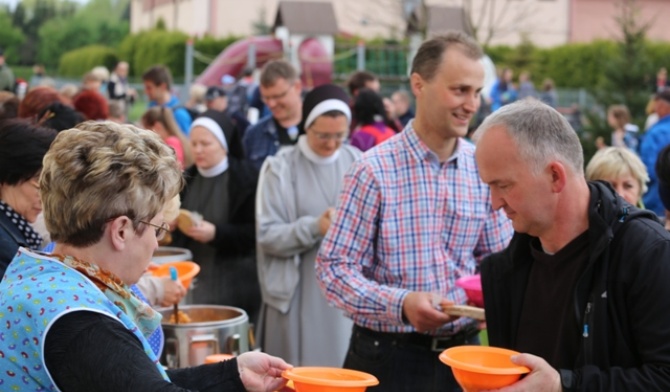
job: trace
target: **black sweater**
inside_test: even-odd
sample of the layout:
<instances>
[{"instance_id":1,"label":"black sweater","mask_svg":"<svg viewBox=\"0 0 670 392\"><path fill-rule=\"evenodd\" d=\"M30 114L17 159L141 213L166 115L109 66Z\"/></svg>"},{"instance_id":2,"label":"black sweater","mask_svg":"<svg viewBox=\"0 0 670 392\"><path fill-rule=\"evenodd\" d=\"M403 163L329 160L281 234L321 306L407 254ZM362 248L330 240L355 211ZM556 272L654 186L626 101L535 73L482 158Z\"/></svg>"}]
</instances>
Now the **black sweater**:
<instances>
[{"instance_id":1,"label":"black sweater","mask_svg":"<svg viewBox=\"0 0 670 392\"><path fill-rule=\"evenodd\" d=\"M652 213L636 209L618 196L611 187L600 182L589 183L591 194L589 209L589 262L571 295L578 324L569 327L578 329L580 350L573 369L559 369L564 390L575 391L670 391L670 273L670 236ZM507 249L483 260L481 270L490 345L515 349L520 314L532 260L529 243L533 238L525 234L516 233Z\"/></svg>"},{"instance_id":2,"label":"black sweater","mask_svg":"<svg viewBox=\"0 0 670 392\"><path fill-rule=\"evenodd\" d=\"M47 368L60 390L70 392L84 391L109 392L127 391L156 392L216 391L223 392L245 391L238 372L236 359L191 368L168 370L168 375L172 382L165 381L154 364L145 353L141 342L119 322L99 313L84 311L80 311L67 314L57 320L49 331L45 343L45 362Z\"/></svg>"}]
</instances>

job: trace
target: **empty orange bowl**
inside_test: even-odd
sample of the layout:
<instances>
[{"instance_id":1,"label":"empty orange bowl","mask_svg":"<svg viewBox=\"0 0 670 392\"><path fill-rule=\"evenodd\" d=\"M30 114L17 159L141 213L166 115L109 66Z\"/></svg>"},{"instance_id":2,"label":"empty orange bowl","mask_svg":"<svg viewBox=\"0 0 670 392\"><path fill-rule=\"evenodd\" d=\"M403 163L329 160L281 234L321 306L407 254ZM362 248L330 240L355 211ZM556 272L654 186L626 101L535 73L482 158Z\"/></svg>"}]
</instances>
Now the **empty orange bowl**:
<instances>
[{"instance_id":1,"label":"empty orange bowl","mask_svg":"<svg viewBox=\"0 0 670 392\"><path fill-rule=\"evenodd\" d=\"M286 370L282 374L283 378L293 381L295 392L361 392L365 391L367 387L380 384L377 378L367 373L348 369L324 367L298 367Z\"/></svg>"},{"instance_id":2,"label":"empty orange bowl","mask_svg":"<svg viewBox=\"0 0 670 392\"><path fill-rule=\"evenodd\" d=\"M461 288L465 291L468 298L475 306L482 308L484 307L484 302L480 275L473 275L460 278L456 281L456 285Z\"/></svg>"},{"instance_id":3,"label":"empty orange bowl","mask_svg":"<svg viewBox=\"0 0 670 392\"><path fill-rule=\"evenodd\" d=\"M194 262L190 261L176 261L162 264L149 270L152 275L159 277L170 276L170 267L174 267L177 269L178 277L184 287L188 289L192 280L200 271L200 266Z\"/></svg>"},{"instance_id":4,"label":"empty orange bowl","mask_svg":"<svg viewBox=\"0 0 670 392\"><path fill-rule=\"evenodd\" d=\"M484 346L457 346L444 351L439 355L439 359L451 368L457 382L467 392L475 392L485 390L495 390L515 383L524 374L530 371L527 367L515 365L511 360L511 356L519 354L515 351L496 347Z\"/></svg>"}]
</instances>

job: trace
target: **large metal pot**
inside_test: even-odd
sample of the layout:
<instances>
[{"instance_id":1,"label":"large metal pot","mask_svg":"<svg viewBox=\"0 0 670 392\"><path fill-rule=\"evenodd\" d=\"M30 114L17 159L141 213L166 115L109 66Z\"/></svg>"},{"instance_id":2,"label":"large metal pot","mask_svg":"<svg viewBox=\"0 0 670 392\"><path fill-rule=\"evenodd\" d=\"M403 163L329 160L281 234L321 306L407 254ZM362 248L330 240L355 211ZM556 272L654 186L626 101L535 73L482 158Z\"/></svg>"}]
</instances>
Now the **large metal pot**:
<instances>
[{"instance_id":1,"label":"large metal pot","mask_svg":"<svg viewBox=\"0 0 670 392\"><path fill-rule=\"evenodd\" d=\"M192 253L189 249L185 248L174 247L164 246L159 246L154 252L152 258L152 262L158 264L162 264L170 262L179 261L192 261Z\"/></svg>"},{"instance_id":2,"label":"large metal pot","mask_svg":"<svg viewBox=\"0 0 670 392\"><path fill-rule=\"evenodd\" d=\"M169 324L169 318L173 312L173 308L163 308L159 310L163 317L162 325L165 337L165 344L161 358L161 362L169 368L180 368L200 365L205 363L205 358L210 354L226 353L236 355L243 352L249 351L249 320L245 311L239 308L215 305L188 305L179 307L180 311L184 313L191 319L191 323Z\"/></svg>"}]
</instances>

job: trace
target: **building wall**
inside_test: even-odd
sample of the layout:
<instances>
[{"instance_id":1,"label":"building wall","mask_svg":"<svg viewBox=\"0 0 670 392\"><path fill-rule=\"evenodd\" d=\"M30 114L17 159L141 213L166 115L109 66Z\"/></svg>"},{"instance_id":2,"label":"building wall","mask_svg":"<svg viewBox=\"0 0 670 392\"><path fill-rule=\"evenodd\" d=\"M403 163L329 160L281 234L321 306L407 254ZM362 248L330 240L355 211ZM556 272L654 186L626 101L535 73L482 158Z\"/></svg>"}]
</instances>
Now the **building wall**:
<instances>
[{"instance_id":1,"label":"building wall","mask_svg":"<svg viewBox=\"0 0 670 392\"><path fill-rule=\"evenodd\" d=\"M484 43L488 31L492 28L494 32L489 44L518 45L524 36L537 45L545 47L559 45L569 42L586 42L596 38L615 38L618 31L614 18L617 14L617 0L425 0L426 5L463 6L471 5L472 17L479 29L478 40ZM131 6L131 32L152 28L161 17L169 30L176 28L189 34L198 36L208 33L216 37L224 37L230 35L247 36L254 33L253 24L262 18L269 27L274 23L279 0L133 0ZM332 2L340 31L346 34L369 38L403 38L407 26L404 19L403 2L399 0L311 0ZM653 22L648 34L651 39L670 40L670 29L663 28L664 22L670 19L670 0L637 0L640 8L640 20ZM496 12L492 14L484 4L494 4Z\"/></svg>"},{"instance_id":2,"label":"building wall","mask_svg":"<svg viewBox=\"0 0 670 392\"><path fill-rule=\"evenodd\" d=\"M618 2L613 0L571 0L571 6L572 22L570 36L570 42L588 42L594 39L615 39L620 37L620 29L617 25L615 18L621 14L621 8L617 7ZM647 23L651 24L647 34L648 38L655 40L670 40L670 31L667 27L667 23L670 19L670 0L637 0L637 5L639 10L638 19L641 24Z\"/></svg>"},{"instance_id":3,"label":"building wall","mask_svg":"<svg viewBox=\"0 0 670 392\"><path fill-rule=\"evenodd\" d=\"M493 33L488 45L518 45L522 40L524 36L538 46L546 47L560 45L566 43L568 39L569 17L569 0L426 0L426 5L437 5L457 7L464 7L470 16L474 26L478 27L477 39L481 43L487 43L489 31Z\"/></svg>"},{"instance_id":4,"label":"building wall","mask_svg":"<svg viewBox=\"0 0 670 392\"><path fill-rule=\"evenodd\" d=\"M195 35L201 35L206 32L217 37L232 35L246 36L254 33L253 24L263 16L266 23L270 26L274 24L279 0L133 0L131 7L131 33L149 29L155 25L159 18L163 18L168 29L174 29L175 25L184 32ZM332 3L340 31L346 34L372 38L380 37L387 38L391 37L402 38L406 29L401 1L394 0L310 0Z\"/></svg>"}]
</instances>

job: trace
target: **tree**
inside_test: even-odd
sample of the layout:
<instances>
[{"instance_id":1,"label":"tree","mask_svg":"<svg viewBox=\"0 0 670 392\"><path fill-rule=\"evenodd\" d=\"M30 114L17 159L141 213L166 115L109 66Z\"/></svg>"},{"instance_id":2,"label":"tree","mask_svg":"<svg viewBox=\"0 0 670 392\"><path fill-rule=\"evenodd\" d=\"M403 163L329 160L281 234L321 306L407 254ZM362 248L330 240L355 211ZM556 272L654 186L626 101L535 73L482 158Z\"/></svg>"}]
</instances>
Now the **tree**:
<instances>
[{"instance_id":1,"label":"tree","mask_svg":"<svg viewBox=\"0 0 670 392\"><path fill-rule=\"evenodd\" d=\"M269 25L266 20L266 14L267 12L265 7L260 7L258 10L258 16L257 20L252 22L252 30L254 35L268 35L271 31L272 26Z\"/></svg>"},{"instance_id":2,"label":"tree","mask_svg":"<svg viewBox=\"0 0 670 392\"><path fill-rule=\"evenodd\" d=\"M73 16L78 8L78 4L72 1L62 0L24 0L18 3L12 15L12 25L20 30L26 38L18 53L18 62L22 65L31 65L36 63L38 51L41 43L39 35L39 29L50 20L57 18L68 18Z\"/></svg>"},{"instance_id":3,"label":"tree","mask_svg":"<svg viewBox=\"0 0 670 392\"><path fill-rule=\"evenodd\" d=\"M602 68L603 76L597 86L590 91L602 107L599 112L586 114L590 124L587 130L591 140L599 136L609 142L611 131L603 114L607 107L614 104L623 104L627 106L633 118L633 122L640 126L644 124L645 108L650 95L646 88L648 76L652 70L648 56L646 35L651 23L640 21L637 0L617 0L618 15L615 17L620 35L616 42L616 53L610 61L604 63ZM595 152L594 145L586 143L583 148L588 157Z\"/></svg>"},{"instance_id":4,"label":"tree","mask_svg":"<svg viewBox=\"0 0 670 392\"><path fill-rule=\"evenodd\" d=\"M499 38L514 33L527 33L535 28L527 23L537 10L537 5L530 0L460 0L461 4L463 8L464 16L472 32L474 38L483 46L489 46L494 38Z\"/></svg>"},{"instance_id":5,"label":"tree","mask_svg":"<svg viewBox=\"0 0 670 392\"><path fill-rule=\"evenodd\" d=\"M4 54L8 63L10 64L18 62L18 51L21 44L25 41L25 37L21 31L21 30L13 26L12 27L11 16L6 10L0 10L0 42L5 50Z\"/></svg>"},{"instance_id":6,"label":"tree","mask_svg":"<svg viewBox=\"0 0 670 392\"><path fill-rule=\"evenodd\" d=\"M37 56L37 60L49 68L57 68L61 55L71 50L79 48L95 42L96 35L92 28L91 24L78 18L56 18L45 23L39 30L39 44Z\"/></svg>"}]
</instances>

